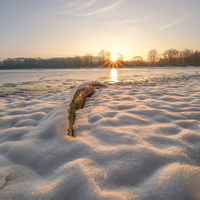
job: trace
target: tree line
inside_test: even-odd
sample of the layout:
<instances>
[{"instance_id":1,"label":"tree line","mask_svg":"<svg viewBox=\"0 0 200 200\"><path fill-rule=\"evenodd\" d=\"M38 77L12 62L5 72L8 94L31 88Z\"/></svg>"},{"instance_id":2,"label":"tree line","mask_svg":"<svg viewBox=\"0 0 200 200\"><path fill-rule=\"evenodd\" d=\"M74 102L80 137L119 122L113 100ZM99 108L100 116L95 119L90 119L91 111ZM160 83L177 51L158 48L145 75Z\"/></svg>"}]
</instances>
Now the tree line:
<instances>
[{"instance_id":1,"label":"tree line","mask_svg":"<svg viewBox=\"0 0 200 200\"><path fill-rule=\"evenodd\" d=\"M176 49L168 49L170 50L166 50L163 54L159 55L157 51L158 50L150 50L148 53L148 60L150 65L152 66L156 65L157 66L200 66L200 51L194 51L189 49L185 49L182 51L180 51Z\"/></svg>"},{"instance_id":2,"label":"tree line","mask_svg":"<svg viewBox=\"0 0 200 200\"><path fill-rule=\"evenodd\" d=\"M101 50L95 57L92 53L87 53L86 55L82 56L67 57L55 58L45 59L39 58L27 58L21 57L4 59L0 64L0 69L8 69L43 68L70 68L93 67L97 67L102 66L106 67L109 65L105 63L110 60L111 53L105 50ZM185 49L182 51L175 49L170 49L166 50L163 54L159 54L157 50L153 49L148 52L147 61L140 56L135 56L130 60L124 62L123 55L118 53L118 58L123 66L127 67L138 66L194 66L200 66L200 51L194 51L189 49Z\"/></svg>"}]
</instances>

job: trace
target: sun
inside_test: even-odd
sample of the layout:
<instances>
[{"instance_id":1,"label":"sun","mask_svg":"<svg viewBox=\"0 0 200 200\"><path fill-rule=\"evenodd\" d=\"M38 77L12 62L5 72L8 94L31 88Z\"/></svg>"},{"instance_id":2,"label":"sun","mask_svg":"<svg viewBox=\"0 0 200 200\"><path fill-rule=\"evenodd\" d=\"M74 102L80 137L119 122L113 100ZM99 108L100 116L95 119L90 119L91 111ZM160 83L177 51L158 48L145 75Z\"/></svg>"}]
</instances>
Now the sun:
<instances>
[{"instance_id":1,"label":"sun","mask_svg":"<svg viewBox=\"0 0 200 200\"><path fill-rule=\"evenodd\" d=\"M115 54L111 54L110 58L112 62L113 60L113 62L117 61L118 57L119 56Z\"/></svg>"},{"instance_id":2,"label":"sun","mask_svg":"<svg viewBox=\"0 0 200 200\"><path fill-rule=\"evenodd\" d=\"M120 59L120 54L112 54L114 53L110 54L110 55L107 60L103 60L103 64L100 66L102 67L107 65L109 69L109 67L115 68L116 66L118 68L120 64L121 67L125 67L124 66L122 63L122 59Z\"/></svg>"}]
</instances>

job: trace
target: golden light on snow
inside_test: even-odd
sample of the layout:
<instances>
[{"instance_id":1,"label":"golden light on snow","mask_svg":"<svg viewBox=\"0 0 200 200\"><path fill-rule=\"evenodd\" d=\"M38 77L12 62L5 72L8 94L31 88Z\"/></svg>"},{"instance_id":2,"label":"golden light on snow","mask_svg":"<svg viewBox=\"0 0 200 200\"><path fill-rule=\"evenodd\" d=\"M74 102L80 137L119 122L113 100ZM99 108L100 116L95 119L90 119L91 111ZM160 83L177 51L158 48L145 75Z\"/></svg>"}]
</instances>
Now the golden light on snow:
<instances>
[{"instance_id":1,"label":"golden light on snow","mask_svg":"<svg viewBox=\"0 0 200 200\"><path fill-rule=\"evenodd\" d=\"M118 82L118 76L117 69L113 68L112 68L110 72L110 82L114 83Z\"/></svg>"}]
</instances>

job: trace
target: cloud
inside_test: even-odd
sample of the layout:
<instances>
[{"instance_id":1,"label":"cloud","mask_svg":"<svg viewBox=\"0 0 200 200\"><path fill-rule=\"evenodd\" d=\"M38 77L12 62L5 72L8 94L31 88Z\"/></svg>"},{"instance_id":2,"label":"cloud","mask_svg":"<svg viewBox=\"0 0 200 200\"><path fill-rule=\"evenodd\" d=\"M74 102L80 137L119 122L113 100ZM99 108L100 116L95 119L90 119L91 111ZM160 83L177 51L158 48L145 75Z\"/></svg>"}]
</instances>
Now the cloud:
<instances>
[{"instance_id":1,"label":"cloud","mask_svg":"<svg viewBox=\"0 0 200 200\"><path fill-rule=\"evenodd\" d=\"M135 18L118 20L112 21L108 21L106 24L113 26L119 26L124 28L135 29L133 30L141 28L147 25L144 24L149 24L148 22L151 18L155 17L156 13L153 13L153 14L145 16L141 18Z\"/></svg>"},{"instance_id":2,"label":"cloud","mask_svg":"<svg viewBox=\"0 0 200 200\"><path fill-rule=\"evenodd\" d=\"M86 4L82 6L78 9L81 10L86 9L86 8L91 6L92 5L98 1L96 0L91 0L86 3L84 3Z\"/></svg>"},{"instance_id":3,"label":"cloud","mask_svg":"<svg viewBox=\"0 0 200 200\"><path fill-rule=\"evenodd\" d=\"M83 2L80 0L78 1L77 1L72 4L68 5L68 8L64 11L63 11L56 13L62 15L67 14L75 16L89 16L101 14L110 10L118 6L123 0L119 0L116 2L106 6L99 8L98 9L95 5L96 9L91 9L91 6L95 4L98 1L96 0L92 0L88 1L82 5ZM88 9L89 9L89 11L85 11ZM80 12L81 11L83 12Z\"/></svg>"},{"instance_id":4,"label":"cloud","mask_svg":"<svg viewBox=\"0 0 200 200\"><path fill-rule=\"evenodd\" d=\"M159 28L158 27L158 31L161 31L166 29L172 26L174 26L174 25L179 23L186 19L189 15L190 14L183 16L183 17L172 22L166 25Z\"/></svg>"},{"instance_id":5,"label":"cloud","mask_svg":"<svg viewBox=\"0 0 200 200\"><path fill-rule=\"evenodd\" d=\"M73 0L70 4L69 2L66 6L65 5L66 9L65 11L62 11L58 14L63 14L76 12L82 10L83 10L89 7L97 2L97 0Z\"/></svg>"},{"instance_id":6,"label":"cloud","mask_svg":"<svg viewBox=\"0 0 200 200\"><path fill-rule=\"evenodd\" d=\"M114 8L119 5L122 1L123 0L120 0L112 4L107 6L100 9L95 10L90 12L84 13L80 14L82 13L78 14L84 16L89 16L99 14L101 14Z\"/></svg>"},{"instance_id":7,"label":"cloud","mask_svg":"<svg viewBox=\"0 0 200 200\"><path fill-rule=\"evenodd\" d=\"M115 25L120 25L129 24L140 20L138 19L127 19L125 20L118 21L110 22L109 24L114 26Z\"/></svg>"}]
</instances>

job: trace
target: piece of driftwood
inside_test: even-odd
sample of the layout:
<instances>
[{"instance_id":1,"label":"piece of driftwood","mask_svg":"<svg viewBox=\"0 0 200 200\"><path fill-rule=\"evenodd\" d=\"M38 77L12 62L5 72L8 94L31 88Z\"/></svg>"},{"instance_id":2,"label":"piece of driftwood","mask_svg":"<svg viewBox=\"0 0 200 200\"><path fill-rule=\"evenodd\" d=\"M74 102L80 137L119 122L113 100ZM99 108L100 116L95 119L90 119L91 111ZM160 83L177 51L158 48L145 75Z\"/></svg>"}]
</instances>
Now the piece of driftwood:
<instances>
[{"instance_id":1,"label":"piece of driftwood","mask_svg":"<svg viewBox=\"0 0 200 200\"><path fill-rule=\"evenodd\" d=\"M94 93L95 92L94 87L96 85L87 85L87 86L76 91L76 92L69 106L68 115L68 117L69 125L67 133L69 136L73 136L74 135L73 131L73 127L72 129L74 123L75 115L76 110L83 108L84 105L86 101L87 97L91 97Z\"/></svg>"}]
</instances>

